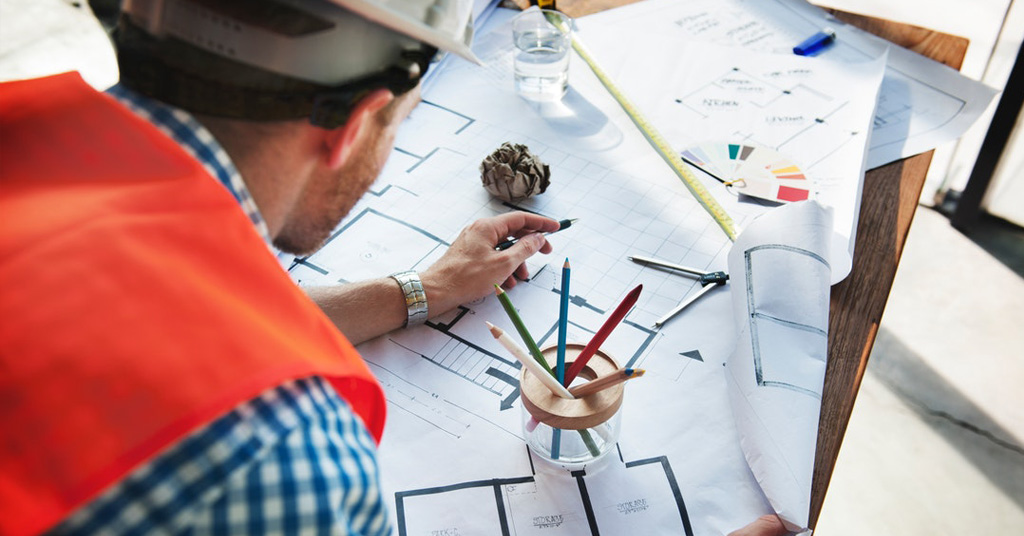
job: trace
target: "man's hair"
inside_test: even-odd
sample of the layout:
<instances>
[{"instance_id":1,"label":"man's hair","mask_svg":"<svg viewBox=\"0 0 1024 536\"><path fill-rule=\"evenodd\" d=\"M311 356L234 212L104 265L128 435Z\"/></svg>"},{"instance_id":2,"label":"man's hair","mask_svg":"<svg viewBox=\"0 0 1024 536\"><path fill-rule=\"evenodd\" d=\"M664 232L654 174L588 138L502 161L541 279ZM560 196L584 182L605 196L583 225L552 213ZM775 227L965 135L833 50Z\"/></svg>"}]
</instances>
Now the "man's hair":
<instances>
[{"instance_id":1,"label":"man's hair","mask_svg":"<svg viewBox=\"0 0 1024 536\"><path fill-rule=\"evenodd\" d=\"M302 80L248 65L214 53L174 37L155 37L138 26L126 15L121 15L114 37L122 83L138 92L193 113L252 121L279 121L306 118L316 125L331 129L344 124L352 110L362 97L377 89L386 88L398 95L418 84L419 76L410 77L410 69L396 66L338 86L330 86ZM267 0L202 0L205 7L285 35L300 35L321 30L329 23L302 11ZM422 75L437 49L425 46L418 50L411 50L403 54L403 59Z\"/></svg>"}]
</instances>

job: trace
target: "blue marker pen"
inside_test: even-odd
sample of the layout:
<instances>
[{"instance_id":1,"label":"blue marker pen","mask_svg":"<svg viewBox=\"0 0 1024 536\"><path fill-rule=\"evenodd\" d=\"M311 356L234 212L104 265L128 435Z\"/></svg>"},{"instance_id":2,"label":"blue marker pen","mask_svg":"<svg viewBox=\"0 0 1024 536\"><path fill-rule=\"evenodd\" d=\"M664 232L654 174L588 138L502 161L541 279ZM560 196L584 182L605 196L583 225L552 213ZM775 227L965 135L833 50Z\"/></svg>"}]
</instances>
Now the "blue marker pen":
<instances>
[{"instance_id":1,"label":"blue marker pen","mask_svg":"<svg viewBox=\"0 0 1024 536\"><path fill-rule=\"evenodd\" d=\"M836 38L836 32L830 28L826 28L821 31L808 38L793 48L793 52L798 55L805 56L813 56L819 53L832 44Z\"/></svg>"}]
</instances>

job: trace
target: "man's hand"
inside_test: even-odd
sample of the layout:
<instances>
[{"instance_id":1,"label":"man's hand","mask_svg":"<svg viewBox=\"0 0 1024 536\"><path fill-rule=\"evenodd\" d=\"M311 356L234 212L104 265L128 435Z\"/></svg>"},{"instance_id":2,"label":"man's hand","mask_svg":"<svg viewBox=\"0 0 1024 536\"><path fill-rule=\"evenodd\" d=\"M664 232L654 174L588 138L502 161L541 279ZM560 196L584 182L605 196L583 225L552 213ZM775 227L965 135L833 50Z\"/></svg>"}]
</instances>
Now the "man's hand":
<instances>
[{"instance_id":1,"label":"man's hand","mask_svg":"<svg viewBox=\"0 0 1024 536\"><path fill-rule=\"evenodd\" d=\"M731 532L728 536L785 536L788 532L781 520L777 515L766 515L760 517L752 523L738 530Z\"/></svg>"},{"instance_id":2,"label":"man's hand","mask_svg":"<svg viewBox=\"0 0 1024 536\"><path fill-rule=\"evenodd\" d=\"M552 248L542 233L557 231L560 224L555 220L522 211L515 211L495 217L477 220L464 229L442 258L421 274L431 314L449 311L459 305L479 298L494 292L493 285L498 284L506 288L512 288L518 280L525 280L529 275L524 261L537 252L548 254ZM494 250L497 244L504 241L509 236L518 238L517 243L503 251Z\"/></svg>"},{"instance_id":3,"label":"man's hand","mask_svg":"<svg viewBox=\"0 0 1024 536\"><path fill-rule=\"evenodd\" d=\"M524 261L536 252L548 253L552 248L542 234L559 229L558 221L529 213L516 211L499 216L478 220L464 229L446 253L428 269L420 273L427 299L428 315L433 317L451 310L460 305L493 293L495 283L511 288L518 279L528 278L528 273ZM402 326L407 314L403 293L392 278L383 277L349 284L306 289L309 295L354 345ZM513 246L503 251L494 248L510 236L520 239Z\"/></svg>"}]
</instances>

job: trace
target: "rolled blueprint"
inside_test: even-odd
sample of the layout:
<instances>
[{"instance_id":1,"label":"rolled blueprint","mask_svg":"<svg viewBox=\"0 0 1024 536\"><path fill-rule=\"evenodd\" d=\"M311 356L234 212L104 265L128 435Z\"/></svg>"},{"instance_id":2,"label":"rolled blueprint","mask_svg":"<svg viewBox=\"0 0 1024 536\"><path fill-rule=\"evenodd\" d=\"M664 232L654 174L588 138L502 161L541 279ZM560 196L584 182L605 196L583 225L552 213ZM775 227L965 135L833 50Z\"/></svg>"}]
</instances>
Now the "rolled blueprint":
<instances>
[{"instance_id":1,"label":"rolled blueprint","mask_svg":"<svg viewBox=\"0 0 1024 536\"><path fill-rule=\"evenodd\" d=\"M728 260L733 303L739 336L736 348L727 360L725 370L730 400L745 458L769 502L790 530L800 532L807 527L822 388L826 366L830 276L831 211L814 200L778 207L755 220L737 239Z\"/></svg>"}]
</instances>

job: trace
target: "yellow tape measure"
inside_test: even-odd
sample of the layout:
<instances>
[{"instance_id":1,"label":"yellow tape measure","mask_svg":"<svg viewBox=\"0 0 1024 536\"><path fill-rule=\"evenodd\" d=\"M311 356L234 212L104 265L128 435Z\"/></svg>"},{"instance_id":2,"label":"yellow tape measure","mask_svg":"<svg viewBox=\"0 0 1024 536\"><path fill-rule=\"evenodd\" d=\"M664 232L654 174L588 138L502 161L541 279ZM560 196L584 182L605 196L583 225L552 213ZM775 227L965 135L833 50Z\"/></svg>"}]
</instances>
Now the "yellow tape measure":
<instances>
[{"instance_id":1,"label":"yellow tape measure","mask_svg":"<svg viewBox=\"0 0 1024 536\"><path fill-rule=\"evenodd\" d=\"M608 75L602 70L575 34L572 38L572 47L586 63L647 139L669 165L703 207L714 219L730 239L736 241L736 232L732 219L713 197L661 135L642 115L639 111L618 88Z\"/></svg>"}]
</instances>

